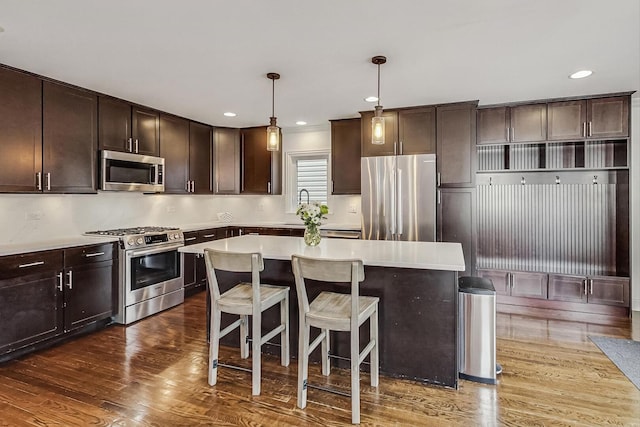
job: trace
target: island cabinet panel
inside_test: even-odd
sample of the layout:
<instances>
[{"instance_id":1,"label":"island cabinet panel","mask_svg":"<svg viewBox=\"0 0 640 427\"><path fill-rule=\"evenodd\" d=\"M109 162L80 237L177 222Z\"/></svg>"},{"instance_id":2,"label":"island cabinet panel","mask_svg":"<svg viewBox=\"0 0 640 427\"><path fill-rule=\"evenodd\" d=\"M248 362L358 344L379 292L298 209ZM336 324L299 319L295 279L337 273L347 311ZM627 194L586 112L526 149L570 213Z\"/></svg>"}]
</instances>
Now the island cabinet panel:
<instances>
[{"instance_id":1,"label":"island cabinet panel","mask_svg":"<svg viewBox=\"0 0 640 427\"><path fill-rule=\"evenodd\" d=\"M331 120L331 154L332 194L336 195L355 194L361 194L361 119Z\"/></svg>"},{"instance_id":2,"label":"island cabinet panel","mask_svg":"<svg viewBox=\"0 0 640 427\"><path fill-rule=\"evenodd\" d=\"M474 186L475 182L476 162L475 144L476 136L476 103L442 106L437 108L437 170L439 186L466 187Z\"/></svg>"},{"instance_id":3,"label":"island cabinet panel","mask_svg":"<svg viewBox=\"0 0 640 427\"><path fill-rule=\"evenodd\" d=\"M207 277L205 261L202 255L190 253L182 253L185 296L189 296L205 289L207 282ZM184 233L185 241L185 245L191 245L226 238L229 232L225 226L220 228L208 229L186 232Z\"/></svg>"},{"instance_id":4,"label":"island cabinet panel","mask_svg":"<svg viewBox=\"0 0 640 427\"><path fill-rule=\"evenodd\" d=\"M57 336L63 333L62 286L63 251L58 250L2 257L0 259L0 325L0 357L16 350L39 343Z\"/></svg>"},{"instance_id":5,"label":"island cabinet panel","mask_svg":"<svg viewBox=\"0 0 640 427\"><path fill-rule=\"evenodd\" d=\"M386 375L416 380L456 388L458 384L457 349L457 284L458 272L429 270L365 266L365 281L360 284L360 295L380 297L379 318L380 372ZM293 356L297 356L298 342L298 306L295 295L295 283L290 261L265 259L265 268L261 275L261 281L290 287L290 348ZM350 341L349 334L344 332L331 332L331 353L344 358L349 358ZM308 281L308 295L310 302L322 291L349 293L349 284L336 284ZM250 275L216 271L221 292L228 290L240 281L251 281ZM279 309L273 308L263 313L262 321L263 335L281 323ZM369 338L369 325L366 321L360 328L360 348L364 348ZM238 333L231 333L221 340L222 344L239 347ZM265 343L262 351L279 356L281 348ZM222 329L238 318L222 313ZM335 358L332 362L340 367L349 368L349 361ZM311 360L316 362L320 360L319 350L310 355ZM278 334L272 341L278 345L280 339Z\"/></svg>"},{"instance_id":6,"label":"island cabinet panel","mask_svg":"<svg viewBox=\"0 0 640 427\"><path fill-rule=\"evenodd\" d=\"M240 130L229 128L214 128L214 152L213 156L214 172L214 194L240 194Z\"/></svg>"},{"instance_id":7,"label":"island cabinet panel","mask_svg":"<svg viewBox=\"0 0 640 427\"><path fill-rule=\"evenodd\" d=\"M190 122L189 127L189 178L191 182L191 192L197 194L212 194L211 178L212 160L212 129L210 126L194 122Z\"/></svg>"},{"instance_id":8,"label":"island cabinet panel","mask_svg":"<svg viewBox=\"0 0 640 427\"><path fill-rule=\"evenodd\" d=\"M185 119L163 114L160 117L160 156L165 159L164 173L165 179L165 193L186 193L190 190L188 184L189 178L189 122Z\"/></svg>"},{"instance_id":9,"label":"island cabinet panel","mask_svg":"<svg viewBox=\"0 0 640 427\"><path fill-rule=\"evenodd\" d=\"M36 77L6 68L0 66L0 192L32 192L39 191L37 184L37 175L42 169L42 81Z\"/></svg>"},{"instance_id":10,"label":"island cabinet panel","mask_svg":"<svg viewBox=\"0 0 640 427\"><path fill-rule=\"evenodd\" d=\"M117 300L117 292L115 284L115 279L117 275L116 264L113 258L114 252L114 244L109 244L87 246L83 247L66 249L65 254L64 287L64 318L65 332L74 330L96 321L110 318L113 314Z\"/></svg>"},{"instance_id":11,"label":"island cabinet panel","mask_svg":"<svg viewBox=\"0 0 640 427\"><path fill-rule=\"evenodd\" d=\"M271 152L266 149L266 127L255 127L251 128L242 129L241 134L241 192L249 194L281 194L281 182L280 178L281 162L281 151Z\"/></svg>"},{"instance_id":12,"label":"island cabinet panel","mask_svg":"<svg viewBox=\"0 0 640 427\"><path fill-rule=\"evenodd\" d=\"M49 82L43 83L43 191L48 192L83 193L95 193L97 137L97 96L89 92Z\"/></svg>"}]
</instances>

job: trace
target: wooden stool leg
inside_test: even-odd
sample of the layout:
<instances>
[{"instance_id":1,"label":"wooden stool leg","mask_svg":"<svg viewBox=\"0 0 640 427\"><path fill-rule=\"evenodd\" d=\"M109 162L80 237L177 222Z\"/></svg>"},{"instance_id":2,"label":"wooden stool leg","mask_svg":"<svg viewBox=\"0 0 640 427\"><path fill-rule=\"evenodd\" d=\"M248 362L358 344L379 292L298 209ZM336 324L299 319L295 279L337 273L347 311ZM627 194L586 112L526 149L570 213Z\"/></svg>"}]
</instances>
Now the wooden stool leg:
<instances>
[{"instance_id":1,"label":"wooden stool leg","mask_svg":"<svg viewBox=\"0 0 640 427\"><path fill-rule=\"evenodd\" d=\"M240 342L241 358L245 359L249 357L248 324L249 317L246 315L241 315L240 334Z\"/></svg>"},{"instance_id":2,"label":"wooden stool leg","mask_svg":"<svg viewBox=\"0 0 640 427\"><path fill-rule=\"evenodd\" d=\"M326 376L330 375L330 362L329 358L330 346L330 330L327 329L323 329L322 332L324 334L324 338L321 343L322 370L322 374Z\"/></svg>"},{"instance_id":3,"label":"wooden stool leg","mask_svg":"<svg viewBox=\"0 0 640 427\"><path fill-rule=\"evenodd\" d=\"M298 395L297 402L299 408L305 408L307 403L307 385L308 369L309 347L309 343L310 327L304 319L300 319L299 332L298 368Z\"/></svg>"},{"instance_id":4,"label":"wooden stool leg","mask_svg":"<svg viewBox=\"0 0 640 427\"><path fill-rule=\"evenodd\" d=\"M261 313L252 315L252 389L252 395L260 395L261 375L261 342L262 338L261 321Z\"/></svg>"},{"instance_id":5,"label":"wooden stool leg","mask_svg":"<svg viewBox=\"0 0 640 427\"><path fill-rule=\"evenodd\" d=\"M219 347L220 335L221 313L214 302L212 309L212 313L210 321L210 336L209 359L209 366L208 383L212 386L217 383L217 373L218 363Z\"/></svg>"},{"instance_id":6,"label":"wooden stool leg","mask_svg":"<svg viewBox=\"0 0 640 427\"><path fill-rule=\"evenodd\" d=\"M289 366L290 362L290 350L289 327L289 297L287 293L284 299L280 302L281 324L284 324L284 330L280 333L281 349L281 366Z\"/></svg>"},{"instance_id":7,"label":"wooden stool leg","mask_svg":"<svg viewBox=\"0 0 640 427\"><path fill-rule=\"evenodd\" d=\"M350 331L351 339L350 353L351 361L351 389L352 411L352 424L360 424L360 389L359 384L360 380L359 375L359 332L357 328Z\"/></svg>"},{"instance_id":8,"label":"wooden stool leg","mask_svg":"<svg viewBox=\"0 0 640 427\"><path fill-rule=\"evenodd\" d=\"M375 339L375 344L371 351L370 358L371 365L370 372L370 379L372 387L377 387L379 382L379 358L378 317L378 309L376 304L375 310L370 318L370 339Z\"/></svg>"}]
</instances>

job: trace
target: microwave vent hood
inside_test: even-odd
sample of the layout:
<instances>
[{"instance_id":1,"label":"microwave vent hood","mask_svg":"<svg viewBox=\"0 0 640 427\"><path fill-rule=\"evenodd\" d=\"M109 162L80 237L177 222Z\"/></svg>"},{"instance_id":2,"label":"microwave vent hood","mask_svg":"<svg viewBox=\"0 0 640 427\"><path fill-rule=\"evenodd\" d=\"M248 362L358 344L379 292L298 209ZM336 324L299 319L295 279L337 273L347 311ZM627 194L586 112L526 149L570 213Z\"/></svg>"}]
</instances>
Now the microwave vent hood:
<instances>
[{"instance_id":1,"label":"microwave vent hood","mask_svg":"<svg viewBox=\"0 0 640 427\"><path fill-rule=\"evenodd\" d=\"M163 192L165 191L164 178L164 166L165 162L164 158L133 153L120 152L107 150L102 150L100 158L100 189L106 191Z\"/></svg>"}]
</instances>

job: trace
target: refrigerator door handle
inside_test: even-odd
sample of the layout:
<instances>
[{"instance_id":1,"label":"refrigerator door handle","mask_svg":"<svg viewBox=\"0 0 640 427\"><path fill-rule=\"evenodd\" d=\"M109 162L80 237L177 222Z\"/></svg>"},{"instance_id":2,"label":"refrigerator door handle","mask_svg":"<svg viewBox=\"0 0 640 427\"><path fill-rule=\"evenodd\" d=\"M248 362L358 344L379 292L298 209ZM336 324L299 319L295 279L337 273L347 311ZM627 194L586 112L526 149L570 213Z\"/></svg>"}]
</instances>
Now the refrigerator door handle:
<instances>
[{"instance_id":1,"label":"refrigerator door handle","mask_svg":"<svg viewBox=\"0 0 640 427\"><path fill-rule=\"evenodd\" d=\"M390 172L391 180L390 186L391 196L391 230L390 230L393 237L395 237L396 231L396 223L397 219L396 210L397 206L396 205L397 201L396 194L396 174L395 170Z\"/></svg>"},{"instance_id":2,"label":"refrigerator door handle","mask_svg":"<svg viewBox=\"0 0 640 427\"><path fill-rule=\"evenodd\" d=\"M398 227L397 235L400 236L403 234L403 218L402 203L403 199L402 190L402 169L397 169L397 204L398 208L397 223L397 229Z\"/></svg>"}]
</instances>

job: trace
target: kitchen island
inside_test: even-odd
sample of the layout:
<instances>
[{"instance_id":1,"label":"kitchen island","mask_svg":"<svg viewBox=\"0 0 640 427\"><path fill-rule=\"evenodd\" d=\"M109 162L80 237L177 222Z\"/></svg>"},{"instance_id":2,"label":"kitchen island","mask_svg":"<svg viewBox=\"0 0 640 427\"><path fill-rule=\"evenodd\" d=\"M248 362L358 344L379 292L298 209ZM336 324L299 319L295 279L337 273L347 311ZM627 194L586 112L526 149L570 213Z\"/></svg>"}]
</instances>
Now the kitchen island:
<instances>
[{"instance_id":1,"label":"kitchen island","mask_svg":"<svg viewBox=\"0 0 640 427\"><path fill-rule=\"evenodd\" d=\"M361 259L365 267L365 278L360 287L361 295L379 296L380 372L386 375L412 379L457 388L458 383L457 320L457 284L458 272L466 269L460 243L382 241L335 239L323 239L317 247L306 246L302 238L294 237L247 235L182 247L179 252L202 254L205 248L210 248L235 252L261 252L265 261L265 269L261 275L261 282L291 287L290 306L291 348L294 355L297 349L298 327L297 299L295 295L295 283L290 260L293 254L326 259ZM348 366L342 358L349 356L349 335L334 332L332 336L332 353L338 366ZM222 293L241 280L251 281L249 275L219 272L218 279ZM309 285L309 298L313 299L322 289L349 293L349 285L312 283ZM270 330L279 320L277 309L263 313L263 329ZM229 334L222 343L239 346L237 334ZM364 324L361 330L361 343L368 343L368 325ZM265 346L264 351L279 355L279 349ZM233 317L223 315L223 327L232 321Z\"/></svg>"}]
</instances>

